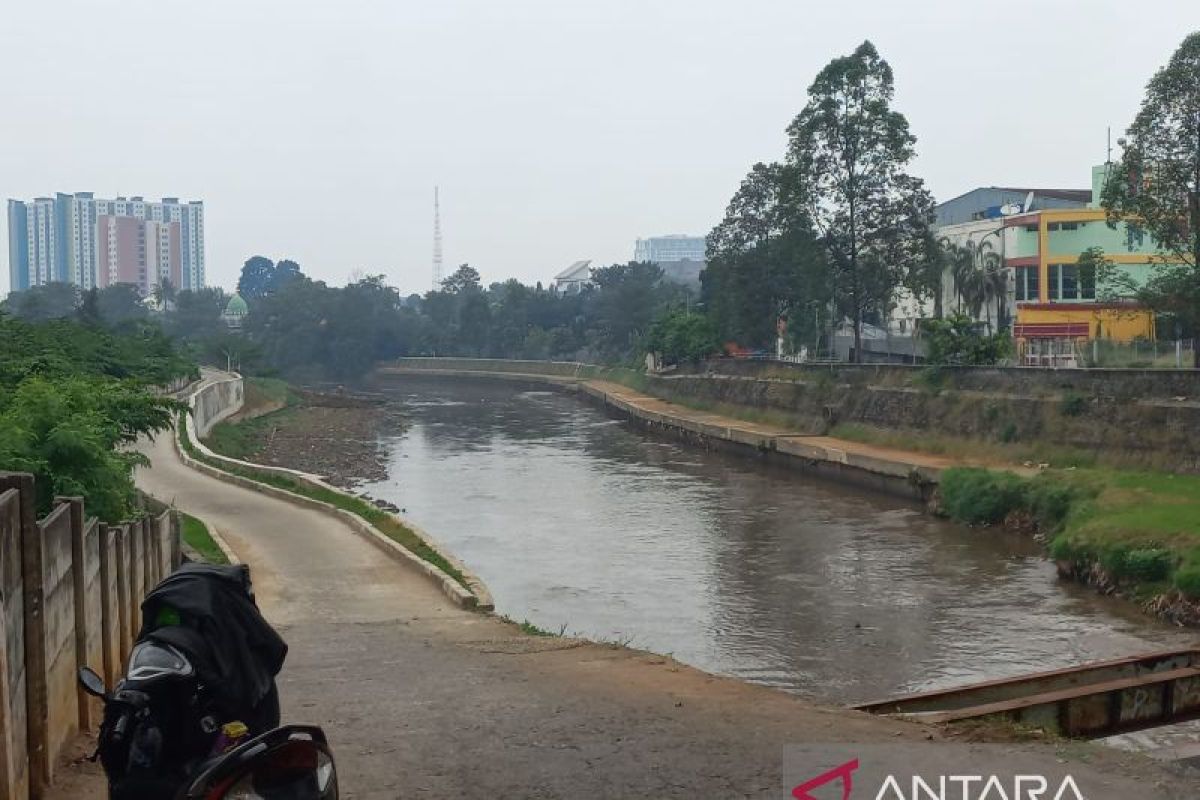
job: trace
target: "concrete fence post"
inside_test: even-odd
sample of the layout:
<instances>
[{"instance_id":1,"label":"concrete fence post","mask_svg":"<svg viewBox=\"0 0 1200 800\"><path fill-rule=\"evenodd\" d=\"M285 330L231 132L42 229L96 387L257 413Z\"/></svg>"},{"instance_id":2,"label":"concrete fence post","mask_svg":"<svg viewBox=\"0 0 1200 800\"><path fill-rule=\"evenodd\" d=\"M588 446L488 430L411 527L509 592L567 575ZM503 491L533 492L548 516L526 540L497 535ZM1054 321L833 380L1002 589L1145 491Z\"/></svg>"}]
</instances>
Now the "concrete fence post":
<instances>
[{"instance_id":1,"label":"concrete fence post","mask_svg":"<svg viewBox=\"0 0 1200 800\"><path fill-rule=\"evenodd\" d=\"M123 670L124 660L130 648L130 628L128 599L130 595L128 560L128 526L122 525L113 529L115 540L114 560L115 572L115 587L114 606L117 616L116 640L118 657L115 667L118 673Z\"/></svg>"},{"instance_id":2,"label":"concrete fence post","mask_svg":"<svg viewBox=\"0 0 1200 800\"><path fill-rule=\"evenodd\" d=\"M47 677L44 568L45 557L43 543L36 519L34 479L32 475L20 475L15 478L20 484L22 528L22 559L25 649L27 749L29 773L29 791L31 800L41 800L50 782L51 770L48 737L49 702Z\"/></svg>"},{"instance_id":3,"label":"concrete fence post","mask_svg":"<svg viewBox=\"0 0 1200 800\"><path fill-rule=\"evenodd\" d=\"M74 628L75 662L76 672L81 667L87 665L87 649L89 635L86 590L86 578L84 540L84 502L82 497L55 497L55 504L65 503L69 505L74 611ZM89 697L80 687L76 686L78 709L78 721L81 730L88 730L90 726L90 708Z\"/></svg>"},{"instance_id":4,"label":"concrete fence post","mask_svg":"<svg viewBox=\"0 0 1200 800\"><path fill-rule=\"evenodd\" d=\"M139 605L146 594L154 584L153 557L153 519L147 515L140 520L141 542L141 552L142 562L141 567L143 582L137 601Z\"/></svg>"},{"instance_id":5,"label":"concrete fence post","mask_svg":"<svg viewBox=\"0 0 1200 800\"><path fill-rule=\"evenodd\" d=\"M138 633L140 618L139 609L140 595L140 588L142 580L141 561L141 553L143 542L140 522L135 521L129 523L126 527L127 534L126 539L127 546L125 555L128 579L127 594L124 600L127 607L128 640L129 644L126 648L126 653Z\"/></svg>"},{"instance_id":6,"label":"concrete fence post","mask_svg":"<svg viewBox=\"0 0 1200 800\"><path fill-rule=\"evenodd\" d=\"M99 542L101 602L101 627L102 673L107 685L112 688L117 678L115 661L119 659L118 649L119 645L115 635L118 631L117 612L115 603L116 585L115 565L113 559L116 531L101 522L98 529Z\"/></svg>"},{"instance_id":7,"label":"concrete fence post","mask_svg":"<svg viewBox=\"0 0 1200 800\"><path fill-rule=\"evenodd\" d=\"M23 541L30 528L34 500L31 476L0 472L0 796L23 800L29 795L28 730L26 680L23 681L25 641L22 580L23 560Z\"/></svg>"},{"instance_id":8,"label":"concrete fence post","mask_svg":"<svg viewBox=\"0 0 1200 800\"><path fill-rule=\"evenodd\" d=\"M171 571L178 569L182 562L182 553L181 530L182 523L180 513L176 510L172 510L170 514L170 567Z\"/></svg>"}]
</instances>

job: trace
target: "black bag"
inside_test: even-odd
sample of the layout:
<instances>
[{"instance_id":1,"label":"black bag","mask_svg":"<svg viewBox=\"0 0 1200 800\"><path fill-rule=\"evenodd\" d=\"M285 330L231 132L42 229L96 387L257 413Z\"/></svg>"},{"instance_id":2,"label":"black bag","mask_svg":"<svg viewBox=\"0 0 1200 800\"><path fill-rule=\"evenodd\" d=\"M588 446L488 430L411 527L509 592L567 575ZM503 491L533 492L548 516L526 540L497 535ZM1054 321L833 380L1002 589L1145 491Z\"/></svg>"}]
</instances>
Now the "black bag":
<instances>
[{"instance_id":1,"label":"black bag","mask_svg":"<svg viewBox=\"0 0 1200 800\"><path fill-rule=\"evenodd\" d=\"M280 671L287 653L287 644L262 616L254 601L248 566L244 565L223 566L189 563L183 565L148 594L142 604L142 626L138 640L149 639L176 647L191 659L201 681L212 692L219 707L236 718L274 698L277 706L274 678Z\"/></svg>"}]
</instances>

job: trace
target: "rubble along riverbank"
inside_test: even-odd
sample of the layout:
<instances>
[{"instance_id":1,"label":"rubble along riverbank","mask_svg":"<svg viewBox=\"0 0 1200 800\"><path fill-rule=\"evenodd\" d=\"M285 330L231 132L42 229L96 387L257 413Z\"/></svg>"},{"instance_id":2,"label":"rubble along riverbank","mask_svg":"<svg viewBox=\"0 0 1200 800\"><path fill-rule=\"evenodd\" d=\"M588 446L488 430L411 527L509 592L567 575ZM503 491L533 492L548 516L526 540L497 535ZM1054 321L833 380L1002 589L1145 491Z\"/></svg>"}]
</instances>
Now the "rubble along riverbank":
<instances>
[{"instance_id":1,"label":"rubble along riverbank","mask_svg":"<svg viewBox=\"0 0 1200 800\"><path fill-rule=\"evenodd\" d=\"M362 482L386 478L386 466L378 435L382 429L393 431L405 425L401 404L383 396L347 390L318 391L292 387L270 379L246 378L247 406L238 416L218 424L203 441L213 451L225 456L299 470L321 476L329 483L342 488L351 488Z\"/></svg>"}]
</instances>

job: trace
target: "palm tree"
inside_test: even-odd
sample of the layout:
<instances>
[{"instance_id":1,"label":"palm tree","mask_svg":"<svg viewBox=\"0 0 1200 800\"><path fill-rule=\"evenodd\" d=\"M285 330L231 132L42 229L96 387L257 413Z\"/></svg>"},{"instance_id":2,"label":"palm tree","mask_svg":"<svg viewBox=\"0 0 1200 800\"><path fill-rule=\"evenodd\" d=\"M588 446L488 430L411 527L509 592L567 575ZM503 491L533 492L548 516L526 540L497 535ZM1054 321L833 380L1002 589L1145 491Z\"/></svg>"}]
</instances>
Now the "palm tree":
<instances>
[{"instance_id":1,"label":"palm tree","mask_svg":"<svg viewBox=\"0 0 1200 800\"><path fill-rule=\"evenodd\" d=\"M971 291L971 285L975 268L975 258L974 249L970 244L966 246L951 242L947 239L942 239L941 243L945 261L953 283L956 302L956 311L961 312L963 306L967 301L967 296Z\"/></svg>"}]
</instances>

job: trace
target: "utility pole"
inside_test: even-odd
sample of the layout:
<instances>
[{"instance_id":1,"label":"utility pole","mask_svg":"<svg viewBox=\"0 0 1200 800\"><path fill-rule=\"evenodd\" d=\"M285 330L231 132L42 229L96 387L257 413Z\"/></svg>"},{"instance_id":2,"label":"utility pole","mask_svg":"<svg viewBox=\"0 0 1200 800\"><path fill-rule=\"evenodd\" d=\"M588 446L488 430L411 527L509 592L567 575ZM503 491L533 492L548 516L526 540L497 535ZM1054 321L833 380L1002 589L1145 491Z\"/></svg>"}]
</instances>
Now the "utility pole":
<instances>
[{"instance_id":1,"label":"utility pole","mask_svg":"<svg viewBox=\"0 0 1200 800\"><path fill-rule=\"evenodd\" d=\"M439 188L435 185L434 198L434 220L432 273L433 291L441 289L443 277L443 260L442 237L440 221Z\"/></svg>"}]
</instances>

